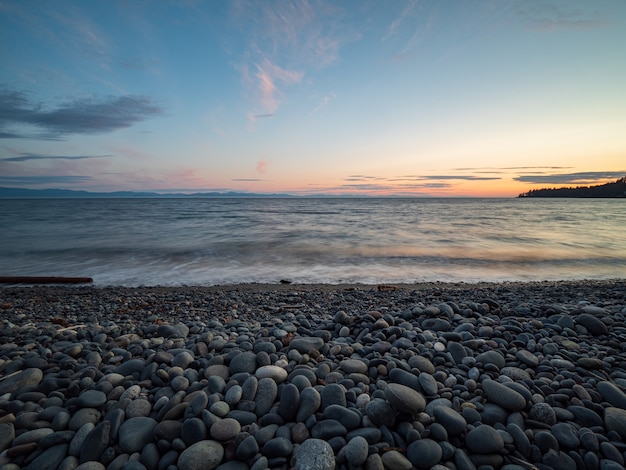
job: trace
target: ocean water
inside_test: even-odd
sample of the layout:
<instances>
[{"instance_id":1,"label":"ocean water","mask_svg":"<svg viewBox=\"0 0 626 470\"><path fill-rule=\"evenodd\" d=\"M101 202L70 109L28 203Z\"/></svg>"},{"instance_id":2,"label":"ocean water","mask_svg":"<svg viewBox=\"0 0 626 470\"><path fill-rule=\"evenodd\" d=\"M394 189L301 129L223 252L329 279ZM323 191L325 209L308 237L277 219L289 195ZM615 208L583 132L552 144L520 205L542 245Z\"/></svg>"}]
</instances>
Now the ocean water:
<instances>
[{"instance_id":1,"label":"ocean water","mask_svg":"<svg viewBox=\"0 0 626 470\"><path fill-rule=\"evenodd\" d=\"M0 200L0 276L91 276L97 286L218 285L237 283L276 283L283 279L298 283L411 283L426 281L456 282L597 279L626 278L626 199L484 199L296 198L273 199L255 198L162 198L154 199L54 199Z\"/></svg>"}]
</instances>

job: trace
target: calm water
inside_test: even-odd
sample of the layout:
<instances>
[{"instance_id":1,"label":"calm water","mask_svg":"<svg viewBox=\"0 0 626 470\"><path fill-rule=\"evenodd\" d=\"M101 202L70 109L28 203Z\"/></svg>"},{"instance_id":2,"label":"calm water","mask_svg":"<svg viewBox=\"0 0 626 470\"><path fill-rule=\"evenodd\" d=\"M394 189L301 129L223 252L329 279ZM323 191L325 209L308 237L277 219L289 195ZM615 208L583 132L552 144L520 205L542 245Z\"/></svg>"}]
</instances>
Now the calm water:
<instances>
[{"instance_id":1,"label":"calm water","mask_svg":"<svg viewBox=\"0 0 626 470\"><path fill-rule=\"evenodd\" d=\"M626 278L626 200L533 199L294 199L98 199L0 200L0 276L17 275L93 276L96 285L210 285L249 282L276 282L285 278L297 283L379 283L433 281L479 281Z\"/></svg>"}]
</instances>

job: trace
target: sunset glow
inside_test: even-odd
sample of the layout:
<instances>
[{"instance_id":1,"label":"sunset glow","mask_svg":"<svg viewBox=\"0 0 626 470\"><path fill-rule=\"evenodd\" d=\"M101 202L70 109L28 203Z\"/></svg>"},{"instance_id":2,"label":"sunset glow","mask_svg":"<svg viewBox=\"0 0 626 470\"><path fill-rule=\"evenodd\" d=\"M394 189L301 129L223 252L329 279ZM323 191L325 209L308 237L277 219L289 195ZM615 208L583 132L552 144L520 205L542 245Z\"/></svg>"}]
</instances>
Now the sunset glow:
<instances>
[{"instance_id":1,"label":"sunset glow","mask_svg":"<svg viewBox=\"0 0 626 470\"><path fill-rule=\"evenodd\" d=\"M0 39L5 45L0 76L0 187L57 188L96 191L218 192L283 193L298 195L357 195L445 197L511 197L535 188L601 184L626 176L626 60L626 1L536 1L418 2L302 1L154 2L8 1L0 3Z\"/></svg>"}]
</instances>

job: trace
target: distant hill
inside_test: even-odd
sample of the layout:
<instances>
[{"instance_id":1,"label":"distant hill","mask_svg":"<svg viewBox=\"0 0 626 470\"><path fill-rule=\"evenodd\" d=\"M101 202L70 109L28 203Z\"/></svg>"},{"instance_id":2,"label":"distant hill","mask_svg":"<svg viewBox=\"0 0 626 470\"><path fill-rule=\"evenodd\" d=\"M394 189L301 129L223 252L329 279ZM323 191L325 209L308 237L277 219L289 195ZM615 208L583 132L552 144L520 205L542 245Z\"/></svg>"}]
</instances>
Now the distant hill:
<instances>
[{"instance_id":1,"label":"distant hill","mask_svg":"<svg viewBox=\"0 0 626 470\"><path fill-rule=\"evenodd\" d=\"M517 197L547 197L570 198L626 198L626 176L611 183L607 183L602 185L590 186L585 186L562 188L548 188L532 190L521 194Z\"/></svg>"},{"instance_id":2,"label":"distant hill","mask_svg":"<svg viewBox=\"0 0 626 470\"><path fill-rule=\"evenodd\" d=\"M49 189L42 189L38 190L18 188L6 188L0 187L0 199L46 198L213 198L220 197L225 198L262 197L266 198L277 197L296 197L288 194L267 194L235 192L218 192L196 193L189 194L181 193L165 193L124 191L110 192L91 192L79 190Z\"/></svg>"}]
</instances>

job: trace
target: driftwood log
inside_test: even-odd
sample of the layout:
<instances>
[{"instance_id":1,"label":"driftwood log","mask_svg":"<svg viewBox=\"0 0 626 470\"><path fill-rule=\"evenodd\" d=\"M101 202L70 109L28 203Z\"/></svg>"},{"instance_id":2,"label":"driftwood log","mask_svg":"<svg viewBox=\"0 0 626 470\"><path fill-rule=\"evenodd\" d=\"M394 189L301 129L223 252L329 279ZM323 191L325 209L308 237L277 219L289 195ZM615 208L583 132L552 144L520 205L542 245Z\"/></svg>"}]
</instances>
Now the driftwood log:
<instances>
[{"instance_id":1,"label":"driftwood log","mask_svg":"<svg viewBox=\"0 0 626 470\"><path fill-rule=\"evenodd\" d=\"M44 276L6 276L4 277L0 276L0 284L79 284L92 283L94 279L87 277L66 277Z\"/></svg>"}]
</instances>

